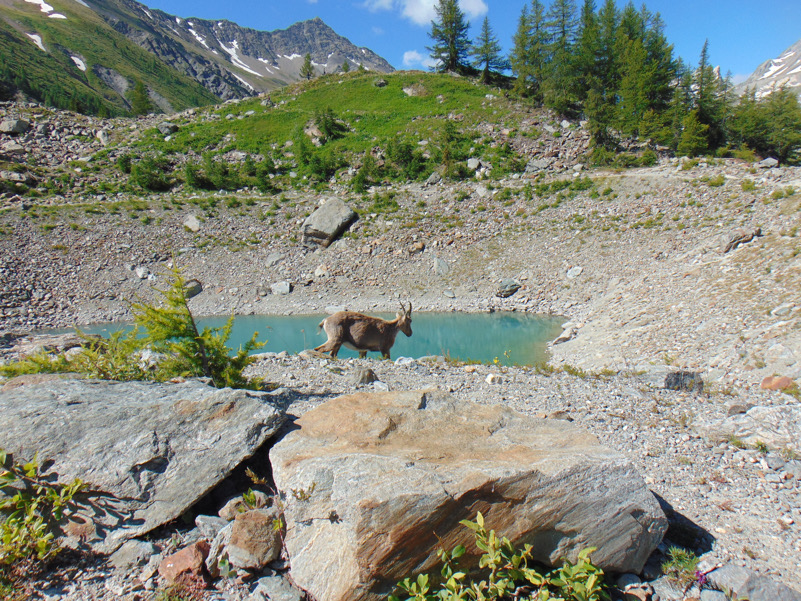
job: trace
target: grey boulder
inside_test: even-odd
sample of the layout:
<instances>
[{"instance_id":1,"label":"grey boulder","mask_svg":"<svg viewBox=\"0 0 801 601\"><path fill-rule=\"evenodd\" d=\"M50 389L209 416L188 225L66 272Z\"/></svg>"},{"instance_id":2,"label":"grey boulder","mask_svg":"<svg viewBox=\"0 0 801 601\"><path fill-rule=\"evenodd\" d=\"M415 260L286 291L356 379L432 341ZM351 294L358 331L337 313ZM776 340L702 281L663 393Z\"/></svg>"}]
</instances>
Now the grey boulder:
<instances>
[{"instance_id":1,"label":"grey boulder","mask_svg":"<svg viewBox=\"0 0 801 601\"><path fill-rule=\"evenodd\" d=\"M313 213L303 222L301 229L301 241L304 246L311 247L327 247L333 242L358 218L357 214L338 198L329 198Z\"/></svg>"},{"instance_id":2,"label":"grey boulder","mask_svg":"<svg viewBox=\"0 0 801 601\"><path fill-rule=\"evenodd\" d=\"M801 601L801 594L780 583L744 568L730 564L707 574L708 581L717 588L730 591L734 599L747 599L751 601Z\"/></svg>"},{"instance_id":3,"label":"grey boulder","mask_svg":"<svg viewBox=\"0 0 801 601\"><path fill-rule=\"evenodd\" d=\"M592 561L613 572L639 572L668 527L665 515L628 458L599 444L595 437L567 421L531 418L497 405L489 406L455 399L437 391L408 392L359 393L337 398L306 412L269 452L276 488L284 495L285 539L293 581L315 598L330 601L376 601L385 597L397 581L416 572L437 570L436 550L470 542L471 532L458 523L482 513L488 526L519 544L532 543L536 560L554 565L566 557L573 559L584 547L597 547ZM469 561L477 561L475 547Z\"/></svg>"},{"instance_id":4,"label":"grey boulder","mask_svg":"<svg viewBox=\"0 0 801 601\"><path fill-rule=\"evenodd\" d=\"M28 121L21 119L7 119L0 122L0 133L13 134L24 134L30 130L30 124Z\"/></svg>"},{"instance_id":5,"label":"grey boulder","mask_svg":"<svg viewBox=\"0 0 801 601\"><path fill-rule=\"evenodd\" d=\"M64 483L80 477L88 489L88 511L65 526L66 533L83 537L98 552L112 552L128 539L140 536L180 516L252 454L283 425L286 416L270 394L238 390L212 388L196 380L175 384L99 381L72 379L52 379L0 391L0 447L23 460L30 460L38 453L39 462Z\"/></svg>"}]
</instances>

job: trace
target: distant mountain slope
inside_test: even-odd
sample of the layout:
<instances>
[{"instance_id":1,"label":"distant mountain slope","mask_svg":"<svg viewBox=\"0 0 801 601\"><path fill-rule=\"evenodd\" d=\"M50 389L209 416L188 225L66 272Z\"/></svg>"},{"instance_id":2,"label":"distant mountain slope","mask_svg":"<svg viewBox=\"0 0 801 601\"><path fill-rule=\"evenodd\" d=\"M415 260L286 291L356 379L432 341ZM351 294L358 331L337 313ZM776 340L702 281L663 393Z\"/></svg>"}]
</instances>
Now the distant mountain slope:
<instances>
[{"instance_id":1,"label":"distant mountain slope","mask_svg":"<svg viewBox=\"0 0 801 601\"><path fill-rule=\"evenodd\" d=\"M747 89L755 88L758 98L768 94L774 89L784 86L795 91L801 96L801 39L782 53L780 57L763 62L742 84L737 86L737 92L742 93Z\"/></svg>"},{"instance_id":2,"label":"distant mountain slope","mask_svg":"<svg viewBox=\"0 0 801 601\"><path fill-rule=\"evenodd\" d=\"M335 72L346 62L354 69L361 65L370 70L392 72L392 66L367 48L360 48L336 33L318 18L295 24L285 30L263 32L245 28L230 22L176 17L130 0L0 0L0 100L20 91L47 104L87 112L122 113L130 110L129 91L137 80L144 84L153 103L166 112L233 98L242 98L298 81L305 54L309 53L318 73Z\"/></svg>"},{"instance_id":3,"label":"distant mountain slope","mask_svg":"<svg viewBox=\"0 0 801 601\"><path fill-rule=\"evenodd\" d=\"M180 18L145 6L133 0L87 0L116 30L141 47L155 54L165 62L200 82L214 93L224 99L242 97L297 81L304 57L308 52L318 73L335 72L346 60L353 69L361 64L367 69L386 73L394 70L388 62L367 48L357 47L344 37L338 35L319 18L294 24L287 29L270 32L253 30L225 20L215 21L193 18Z\"/></svg>"},{"instance_id":4,"label":"distant mountain slope","mask_svg":"<svg viewBox=\"0 0 801 601\"><path fill-rule=\"evenodd\" d=\"M128 93L138 80L144 84L154 105L167 112L215 102L219 99L196 81L179 72L119 34L82 0L48 0L48 4L41 1L0 0L0 97L10 97L19 92L53 106L92 113L119 114L128 112L130 108Z\"/></svg>"}]
</instances>

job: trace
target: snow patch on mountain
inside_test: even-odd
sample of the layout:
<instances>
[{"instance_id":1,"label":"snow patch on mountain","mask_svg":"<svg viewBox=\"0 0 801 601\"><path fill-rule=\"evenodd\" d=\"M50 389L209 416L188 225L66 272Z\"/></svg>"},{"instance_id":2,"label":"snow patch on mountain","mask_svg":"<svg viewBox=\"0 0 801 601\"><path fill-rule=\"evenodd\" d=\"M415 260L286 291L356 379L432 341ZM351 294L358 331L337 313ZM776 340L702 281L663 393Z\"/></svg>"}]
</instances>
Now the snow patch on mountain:
<instances>
[{"instance_id":1,"label":"snow patch on mountain","mask_svg":"<svg viewBox=\"0 0 801 601\"><path fill-rule=\"evenodd\" d=\"M51 13L54 9L53 7L42 0L24 0L28 3L39 5L41 12L46 13Z\"/></svg>"},{"instance_id":2,"label":"snow patch on mountain","mask_svg":"<svg viewBox=\"0 0 801 601\"><path fill-rule=\"evenodd\" d=\"M71 58L78 68L80 70L85 72L87 69L85 64L83 60L78 57L74 56L69 57Z\"/></svg>"},{"instance_id":3,"label":"snow patch on mountain","mask_svg":"<svg viewBox=\"0 0 801 601\"><path fill-rule=\"evenodd\" d=\"M263 75L252 69L245 63L241 59L238 54L239 48L238 40L233 40L231 43L231 47L229 48L218 39L218 43L223 50L230 55L232 63L241 69L257 76L263 77ZM253 88L248 84L249 87Z\"/></svg>"},{"instance_id":4,"label":"snow patch on mountain","mask_svg":"<svg viewBox=\"0 0 801 601\"><path fill-rule=\"evenodd\" d=\"M74 0L78 3L88 8L90 8L88 4L83 0Z\"/></svg>"},{"instance_id":5,"label":"snow patch on mountain","mask_svg":"<svg viewBox=\"0 0 801 601\"><path fill-rule=\"evenodd\" d=\"M205 47L205 48L210 49L204 37L200 36L192 27L192 23L189 23L189 31L199 43Z\"/></svg>"},{"instance_id":6,"label":"snow patch on mountain","mask_svg":"<svg viewBox=\"0 0 801 601\"><path fill-rule=\"evenodd\" d=\"M245 80L234 73L232 71L231 73L235 78L252 91L255 91L254 87L249 83ZM257 72L257 75L262 76L258 74Z\"/></svg>"},{"instance_id":7,"label":"snow patch on mountain","mask_svg":"<svg viewBox=\"0 0 801 601\"><path fill-rule=\"evenodd\" d=\"M801 95L801 39L793 45L784 51L778 58L770 59L761 64L748 78L736 87L736 91L741 94L750 89L755 89L757 98L763 98L775 90L783 87L795 89L799 89L799 95Z\"/></svg>"},{"instance_id":8,"label":"snow patch on mountain","mask_svg":"<svg viewBox=\"0 0 801 601\"><path fill-rule=\"evenodd\" d=\"M26 34L42 51L47 52L47 51L44 46L43 46L41 37L37 34Z\"/></svg>"},{"instance_id":9,"label":"snow patch on mountain","mask_svg":"<svg viewBox=\"0 0 801 601\"><path fill-rule=\"evenodd\" d=\"M60 13L55 13L48 15L49 18L60 19L66 19L68 18L64 15Z\"/></svg>"}]
</instances>

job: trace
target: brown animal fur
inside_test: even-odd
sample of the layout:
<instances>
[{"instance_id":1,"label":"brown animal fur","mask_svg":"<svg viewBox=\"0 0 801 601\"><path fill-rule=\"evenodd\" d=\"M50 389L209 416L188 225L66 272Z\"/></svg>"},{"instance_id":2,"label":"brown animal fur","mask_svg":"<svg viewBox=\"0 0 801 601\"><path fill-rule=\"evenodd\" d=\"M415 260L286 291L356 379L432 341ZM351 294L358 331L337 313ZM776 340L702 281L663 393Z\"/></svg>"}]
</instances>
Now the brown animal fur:
<instances>
[{"instance_id":1,"label":"brown animal fur","mask_svg":"<svg viewBox=\"0 0 801 601\"><path fill-rule=\"evenodd\" d=\"M327 342L313 349L320 352L329 352L332 358L336 358L339 350L342 345L358 351L360 358L364 358L368 351L379 351L385 359L390 359L390 349L394 344L397 333L401 331L408 337L412 336L411 321L411 302L408 310L401 304L403 313L397 313L395 319L390 321L349 311L341 311L327 317L318 325L324 329L328 337Z\"/></svg>"}]
</instances>

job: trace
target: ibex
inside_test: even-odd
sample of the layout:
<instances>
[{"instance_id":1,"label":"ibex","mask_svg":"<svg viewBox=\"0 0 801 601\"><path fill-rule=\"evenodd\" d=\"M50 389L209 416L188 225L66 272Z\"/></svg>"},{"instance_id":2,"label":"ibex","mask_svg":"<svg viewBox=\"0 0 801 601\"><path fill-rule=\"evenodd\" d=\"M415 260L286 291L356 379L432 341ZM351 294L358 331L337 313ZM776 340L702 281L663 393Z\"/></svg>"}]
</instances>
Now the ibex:
<instances>
[{"instance_id":1,"label":"ibex","mask_svg":"<svg viewBox=\"0 0 801 601\"><path fill-rule=\"evenodd\" d=\"M408 311L401 302L402 313L397 313L395 319L390 321L349 311L341 311L327 317L317 326L324 329L328 337L327 342L313 349L320 352L329 352L332 358L336 358L339 350L342 345L359 352L359 357L364 358L369 350L381 352L384 358L390 359L390 350L394 343L398 331L402 332L408 337L412 336L411 321L412 306L410 301Z\"/></svg>"}]
</instances>

